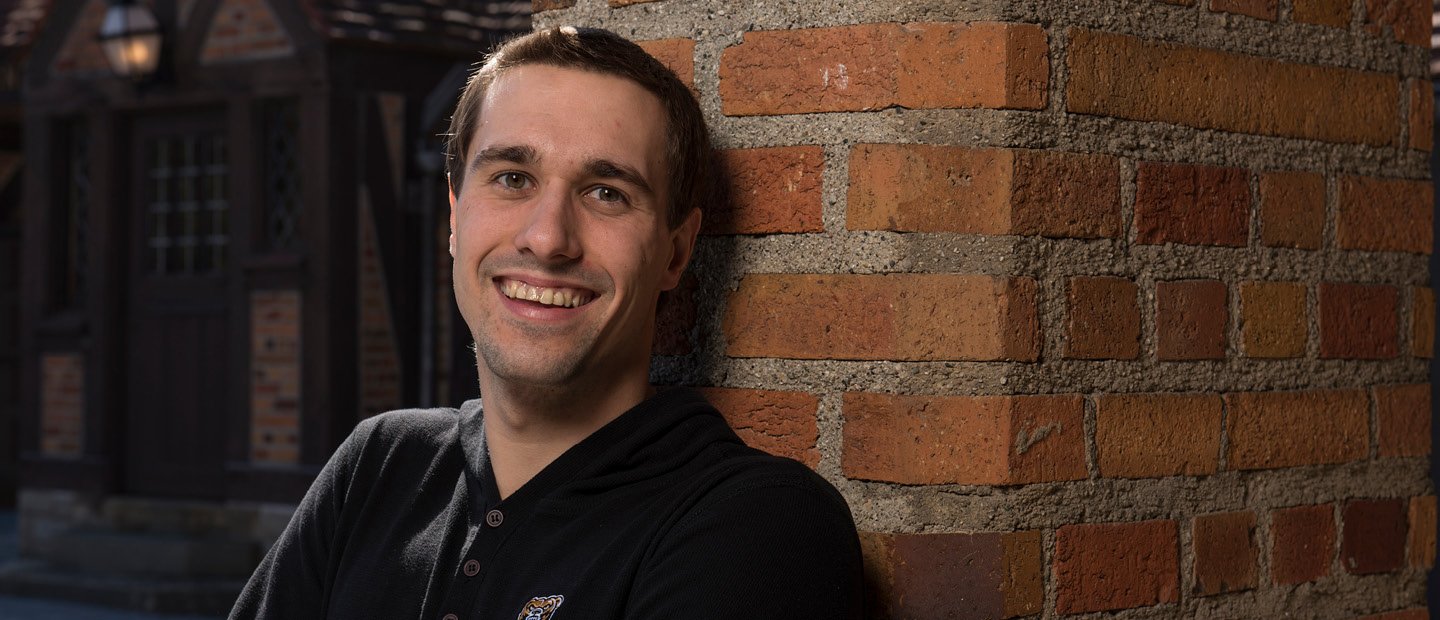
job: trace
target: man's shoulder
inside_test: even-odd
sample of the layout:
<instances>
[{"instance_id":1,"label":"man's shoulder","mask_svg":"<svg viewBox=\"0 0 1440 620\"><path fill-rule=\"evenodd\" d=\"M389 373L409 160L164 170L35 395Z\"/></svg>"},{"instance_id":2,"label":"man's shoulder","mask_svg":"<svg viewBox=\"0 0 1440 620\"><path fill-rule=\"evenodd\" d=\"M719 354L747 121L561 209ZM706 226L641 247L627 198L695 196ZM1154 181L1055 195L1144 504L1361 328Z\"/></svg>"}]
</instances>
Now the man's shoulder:
<instances>
[{"instance_id":1,"label":"man's shoulder","mask_svg":"<svg viewBox=\"0 0 1440 620\"><path fill-rule=\"evenodd\" d=\"M833 485L809 466L790 458L772 455L755 448L745 447L730 451L725 458L715 463L704 475L711 478L711 486L700 506L759 504L759 508L773 509L775 498L785 498L784 502L790 510L812 514L827 513L851 521L848 503Z\"/></svg>"},{"instance_id":2,"label":"man's shoulder","mask_svg":"<svg viewBox=\"0 0 1440 620\"><path fill-rule=\"evenodd\" d=\"M400 446L413 446L417 444L438 447L455 441L458 423L464 415L463 411L452 408L411 408L388 411L368 417L359 422L351 434L351 441L361 444L366 451L380 448L388 450Z\"/></svg>"}]
</instances>

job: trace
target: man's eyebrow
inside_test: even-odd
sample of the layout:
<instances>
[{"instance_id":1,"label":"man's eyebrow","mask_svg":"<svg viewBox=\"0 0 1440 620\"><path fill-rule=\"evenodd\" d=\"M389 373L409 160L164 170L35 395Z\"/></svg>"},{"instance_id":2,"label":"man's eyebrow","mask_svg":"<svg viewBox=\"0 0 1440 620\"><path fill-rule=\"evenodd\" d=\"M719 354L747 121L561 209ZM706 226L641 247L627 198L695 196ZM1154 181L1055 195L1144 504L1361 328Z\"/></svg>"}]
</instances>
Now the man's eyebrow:
<instances>
[{"instance_id":1,"label":"man's eyebrow","mask_svg":"<svg viewBox=\"0 0 1440 620\"><path fill-rule=\"evenodd\" d=\"M471 170L476 169L495 162L507 162L522 165L528 165L536 163L540 158L532 147L521 145L514 146L500 146L488 147L479 151L475 156L470 164Z\"/></svg>"},{"instance_id":2,"label":"man's eyebrow","mask_svg":"<svg viewBox=\"0 0 1440 620\"><path fill-rule=\"evenodd\" d=\"M596 159L586 162L586 171L589 175L601 178L621 180L637 187L647 194L654 195L654 190L636 168L608 160Z\"/></svg>"}]
</instances>

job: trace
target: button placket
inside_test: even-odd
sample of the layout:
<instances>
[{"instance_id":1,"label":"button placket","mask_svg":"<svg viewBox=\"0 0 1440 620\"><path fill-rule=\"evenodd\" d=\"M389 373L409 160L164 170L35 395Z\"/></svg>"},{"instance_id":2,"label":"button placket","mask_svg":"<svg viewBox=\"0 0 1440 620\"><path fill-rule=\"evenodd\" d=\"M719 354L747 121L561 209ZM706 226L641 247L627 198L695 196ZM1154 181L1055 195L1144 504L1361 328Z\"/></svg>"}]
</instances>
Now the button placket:
<instances>
[{"instance_id":1,"label":"button placket","mask_svg":"<svg viewBox=\"0 0 1440 620\"><path fill-rule=\"evenodd\" d=\"M503 513L497 509L493 509L488 511L485 517L485 521L488 526L494 528L498 528L503 523L504 517Z\"/></svg>"}]
</instances>

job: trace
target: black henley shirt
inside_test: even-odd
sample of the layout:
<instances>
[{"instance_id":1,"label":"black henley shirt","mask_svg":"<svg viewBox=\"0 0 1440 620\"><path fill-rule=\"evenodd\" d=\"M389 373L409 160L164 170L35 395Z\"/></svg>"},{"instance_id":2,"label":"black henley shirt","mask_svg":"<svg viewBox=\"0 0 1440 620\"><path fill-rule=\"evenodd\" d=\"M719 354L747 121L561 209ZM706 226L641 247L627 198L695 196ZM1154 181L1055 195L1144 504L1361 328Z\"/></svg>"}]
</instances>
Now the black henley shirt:
<instances>
[{"instance_id":1,"label":"black henley shirt","mask_svg":"<svg viewBox=\"0 0 1440 620\"><path fill-rule=\"evenodd\" d=\"M801 464L746 447L713 408L693 390L675 389L657 394L579 442L502 502L489 466L478 399L455 409L404 410L375 416L360 423L322 471L237 601L230 619L394 618L503 620L854 619L861 618L861 558L855 528L844 499L826 481Z\"/></svg>"}]
</instances>

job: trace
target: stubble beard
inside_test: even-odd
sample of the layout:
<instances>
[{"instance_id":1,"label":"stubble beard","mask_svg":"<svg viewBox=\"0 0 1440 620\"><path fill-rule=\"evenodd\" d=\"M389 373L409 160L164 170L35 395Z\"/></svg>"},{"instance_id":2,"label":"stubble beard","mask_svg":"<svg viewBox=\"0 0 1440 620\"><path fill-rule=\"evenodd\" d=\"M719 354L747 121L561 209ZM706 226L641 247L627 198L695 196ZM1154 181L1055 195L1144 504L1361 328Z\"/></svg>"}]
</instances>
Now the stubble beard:
<instances>
[{"instance_id":1,"label":"stubble beard","mask_svg":"<svg viewBox=\"0 0 1440 620\"><path fill-rule=\"evenodd\" d=\"M501 346L495 339L487 338L482 334L474 334L478 362L494 377L517 387L550 391L576 386L583 373L589 355L597 338L594 327L588 327L582 332L565 338L564 350L556 350L541 343L547 339L537 332L531 340L537 344L530 348Z\"/></svg>"}]
</instances>

